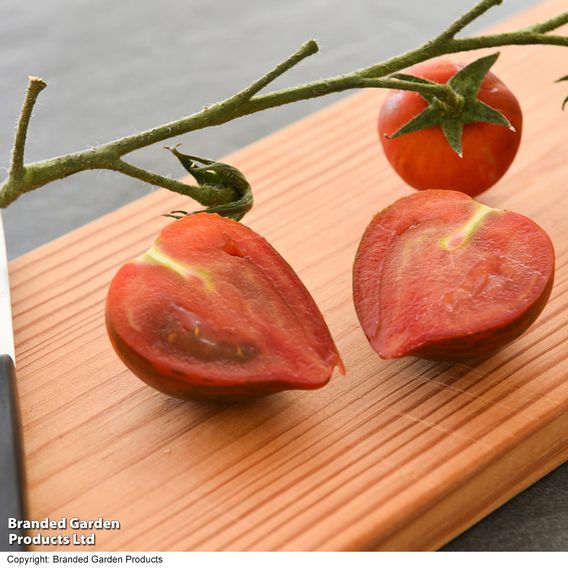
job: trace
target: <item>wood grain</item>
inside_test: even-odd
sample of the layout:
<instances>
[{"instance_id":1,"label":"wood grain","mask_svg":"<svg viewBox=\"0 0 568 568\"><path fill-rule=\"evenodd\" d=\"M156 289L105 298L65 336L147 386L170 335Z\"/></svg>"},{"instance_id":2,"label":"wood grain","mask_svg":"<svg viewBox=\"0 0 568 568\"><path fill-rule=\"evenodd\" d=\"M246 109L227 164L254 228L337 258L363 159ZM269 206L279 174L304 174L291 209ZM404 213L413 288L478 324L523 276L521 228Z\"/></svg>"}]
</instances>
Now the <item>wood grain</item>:
<instances>
[{"instance_id":1,"label":"wood grain","mask_svg":"<svg viewBox=\"0 0 568 568\"><path fill-rule=\"evenodd\" d=\"M189 204L163 189L10 263L19 378L32 518L71 516L120 520L120 531L97 531L97 550L282 550L435 549L568 458L568 392L566 348L568 336L567 204L566 117L559 109L567 87L552 81L566 73L566 56L562 48L520 47L503 50L495 71L519 97L525 116L524 140L514 166L499 184L481 197L485 203L527 214L548 231L556 245L558 270L551 300L536 324L519 340L494 357L477 365L435 363L412 358L382 362L371 350L358 326L351 300L351 266L358 241L372 214L410 191L391 170L380 151L375 130L376 115L383 93L361 92L226 158L245 172L255 190L256 206L245 222L269 240L299 273L324 313L347 366L347 377L335 376L327 387L317 392L289 392L259 401L229 406L176 401L151 390L125 369L112 351L104 329L103 303L110 278L121 264L145 250L166 221L160 214ZM565 9L564 0L552 0L508 21L500 30L525 25Z\"/></svg>"}]
</instances>

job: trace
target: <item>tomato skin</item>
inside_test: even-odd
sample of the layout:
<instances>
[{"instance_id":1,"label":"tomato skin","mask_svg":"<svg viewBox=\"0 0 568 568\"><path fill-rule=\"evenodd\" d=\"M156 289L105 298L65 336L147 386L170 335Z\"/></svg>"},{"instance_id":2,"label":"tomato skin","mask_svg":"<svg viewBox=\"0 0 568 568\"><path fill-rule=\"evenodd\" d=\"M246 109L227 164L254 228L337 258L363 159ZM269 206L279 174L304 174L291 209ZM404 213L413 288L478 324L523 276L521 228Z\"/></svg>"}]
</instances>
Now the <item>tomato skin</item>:
<instances>
[{"instance_id":1,"label":"tomato skin","mask_svg":"<svg viewBox=\"0 0 568 568\"><path fill-rule=\"evenodd\" d=\"M379 137L386 156L394 169L404 181L416 189L422 190L431 188L457 190L472 196L478 195L492 186L503 176L510 166L518 150L522 132L522 112L515 95L490 71L483 81L477 98L502 113L515 128L514 132L501 125L486 123L473 123L465 125L462 140L463 154L461 158L449 145L440 127L428 128L392 139L385 137L393 134L417 115L428 105L418 93L409 91L394 91L390 92L380 110L378 122ZM411 67L406 73L444 84L464 66L447 60L433 60Z\"/></svg>"},{"instance_id":2,"label":"tomato skin","mask_svg":"<svg viewBox=\"0 0 568 568\"><path fill-rule=\"evenodd\" d=\"M165 227L152 248L139 258L124 265L111 281L106 304L106 326L112 345L123 362L143 381L168 395L186 399L203 399L231 401L257 397L288 389L315 389L326 385L335 366L343 371L343 365L324 320L313 299L296 274L266 240L244 225L217 215L202 213L182 218Z\"/></svg>"}]
</instances>

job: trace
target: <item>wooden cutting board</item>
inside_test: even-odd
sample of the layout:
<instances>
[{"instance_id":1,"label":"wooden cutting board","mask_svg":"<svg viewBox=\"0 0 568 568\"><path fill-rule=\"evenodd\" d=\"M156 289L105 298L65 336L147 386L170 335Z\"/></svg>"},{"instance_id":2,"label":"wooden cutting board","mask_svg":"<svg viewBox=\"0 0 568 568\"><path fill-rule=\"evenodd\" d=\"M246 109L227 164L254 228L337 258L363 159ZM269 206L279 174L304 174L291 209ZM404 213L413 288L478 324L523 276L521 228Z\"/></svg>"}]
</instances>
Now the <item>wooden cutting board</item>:
<instances>
[{"instance_id":1,"label":"wooden cutting board","mask_svg":"<svg viewBox=\"0 0 568 568\"><path fill-rule=\"evenodd\" d=\"M346 377L334 376L328 387L316 392L288 392L261 400L229 406L176 401L150 389L125 369L112 350L105 334L103 306L109 281L120 265L145 250L167 220L159 215L172 209L193 207L178 196L160 190L10 263L20 392L25 438L31 518L69 517L118 519L122 529L97 532L96 550L269 550L436 549L568 458L568 288L566 212L568 208L566 144L568 113L559 109L568 85L552 83L567 72L566 50L553 47L517 47L503 50L495 71L519 97L525 116L524 138L517 159L504 179L481 198L487 204L527 214L547 230L556 245L558 269L551 300L536 324L522 338L479 366L437 363L412 358L382 362L369 347L359 327L351 301L351 264L360 237L372 214L410 191L394 174L381 153L374 125L383 92L362 91L225 159L244 171L255 189L256 205L245 222L267 238L298 272L323 311L349 371ZM565 0L551 0L498 27L512 30L565 10Z\"/></svg>"}]
</instances>

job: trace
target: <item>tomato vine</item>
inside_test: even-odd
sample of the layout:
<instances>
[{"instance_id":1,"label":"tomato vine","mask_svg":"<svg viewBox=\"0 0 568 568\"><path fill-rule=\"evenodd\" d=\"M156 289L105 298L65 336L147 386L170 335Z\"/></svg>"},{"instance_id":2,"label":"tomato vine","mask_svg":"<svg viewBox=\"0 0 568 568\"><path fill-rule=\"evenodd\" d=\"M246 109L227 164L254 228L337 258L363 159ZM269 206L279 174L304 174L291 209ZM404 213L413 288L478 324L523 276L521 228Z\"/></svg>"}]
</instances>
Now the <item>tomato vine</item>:
<instances>
[{"instance_id":1,"label":"tomato vine","mask_svg":"<svg viewBox=\"0 0 568 568\"><path fill-rule=\"evenodd\" d=\"M258 94L278 77L318 51L317 43L311 40L265 75L241 91L223 101L204 108L199 112L163 125L81 151L31 163L24 163L24 148L32 111L39 94L48 84L38 77L30 77L17 129L8 176L0 187L0 207L5 208L23 194L55 181L85 170L101 169L110 170L183 194L210 208L225 208L234 213L234 202L243 199L243 194L229 184L224 183L191 185L144 169L127 162L123 157L134 151L192 131L226 123L237 118L290 103L357 88L380 88L410 90L451 105L459 101L460 95L448 84L432 84L414 81L396 73L412 65L441 55L509 45L541 44L568 47L568 36L549 33L568 23L568 12L564 12L552 18L529 27L509 32L461 38L455 37L461 30L494 6L501 4L503 0L482 0L437 36L419 47L380 63L345 74L263 94ZM245 206L249 209L253 198L247 193Z\"/></svg>"}]
</instances>

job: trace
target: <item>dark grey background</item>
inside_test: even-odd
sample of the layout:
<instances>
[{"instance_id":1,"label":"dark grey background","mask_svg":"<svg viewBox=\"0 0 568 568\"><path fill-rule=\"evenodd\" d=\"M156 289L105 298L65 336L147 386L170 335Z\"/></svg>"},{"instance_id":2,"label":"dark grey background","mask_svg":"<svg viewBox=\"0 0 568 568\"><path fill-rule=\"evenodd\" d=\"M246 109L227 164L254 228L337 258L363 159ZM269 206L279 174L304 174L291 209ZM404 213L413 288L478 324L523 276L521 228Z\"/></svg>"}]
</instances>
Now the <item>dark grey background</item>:
<instances>
[{"instance_id":1,"label":"dark grey background","mask_svg":"<svg viewBox=\"0 0 568 568\"><path fill-rule=\"evenodd\" d=\"M342 0L218 0L214 2L175 0L1 0L0 11L0 178L7 168L15 125L29 74L42 76L50 85L42 94L34 115L27 148L27 160L37 160L83 148L184 116L245 86L313 36L322 50L278 82L277 86L298 83L360 68L412 47L430 37L471 5L475 0L353 0L348 3ZM22 197L3 214L11 259L144 194L151 188L133 180L104 171L78 174ZM564 550L568 548L568 466L563 466L448 545L445 550ZM218 128L197 132L182 138L188 151L214 158L239 148L333 101L332 96L248 117ZM177 176L184 173L164 150L153 148L136 153L136 162L164 174ZM530 0L512 0L493 10L469 28L473 31L535 3Z\"/></svg>"}]
</instances>

